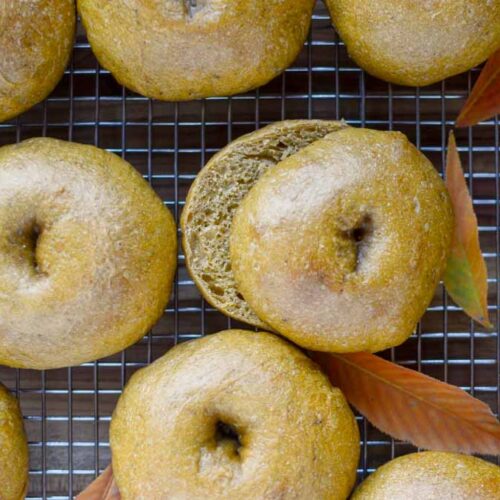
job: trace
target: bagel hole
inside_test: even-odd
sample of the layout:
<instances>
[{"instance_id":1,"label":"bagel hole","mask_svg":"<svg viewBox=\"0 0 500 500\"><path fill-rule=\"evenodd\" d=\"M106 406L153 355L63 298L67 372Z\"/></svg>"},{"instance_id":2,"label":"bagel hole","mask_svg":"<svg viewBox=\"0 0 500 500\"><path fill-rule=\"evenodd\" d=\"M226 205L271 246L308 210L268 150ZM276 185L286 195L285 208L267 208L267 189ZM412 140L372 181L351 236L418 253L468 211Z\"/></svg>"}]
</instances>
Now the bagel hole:
<instances>
[{"instance_id":1,"label":"bagel hole","mask_svg":"<svg viewBox=\"0 0 500 500\"><path fill-rule=\"evenodd\" d=\"M347 237L353 242L355 251L355 266L352 272L357 272L365 256L367 248L373 232L373 223L372 219L369 215L365 215L356 226L347 232Z\"/></svg>"},{"instance_id":2,"label":"bagel hole","mask_svg":"<svg viewBox=\"0 0 500 500\"><path fill-rule=\"evenodd\" d=\"M215 427L215 440L217 447L229 448L233 451L236 456L240 457L240 451L242 447L241 438L239 433L236 427L222 420L217 420Z\"/></svg>"},{"instance_id":3,"label":"bagel hole","mask_svg":"<svg viewBox=\"0 0 500 500\"><path fill-rule=\"evenodd\" d=\"M206 6L207 0L183 0L185 7L185 9L190 19L191 18L192 18L200 11Z\"/></svg>"},{"instance_id":4,"label":"bagel hole","mask_svg":"<svg viewBox=\"0 0 500 500\"><path fill-rule=\"evenodd\" d=\"M24 232L23 245L27 253L29 261L31 266L34 270L36 274L41 275L45 274L41 269L40 263L38 259L38 249L39 241L43 231L43 227L36 221L32 221Z\"/></svg>"},{"instance_id":5,"label":"bagel hole","mask_svg":"<svg viewBox=\"0 0 500 500\"><path fill-rule=\"evenodd\" d=\"M355 228L352 232L352 236L351 236L354 240L356 244L362 242L366 235L366 229L363 227L358 227L360 228Z\"/></svg>"}]
</instances>

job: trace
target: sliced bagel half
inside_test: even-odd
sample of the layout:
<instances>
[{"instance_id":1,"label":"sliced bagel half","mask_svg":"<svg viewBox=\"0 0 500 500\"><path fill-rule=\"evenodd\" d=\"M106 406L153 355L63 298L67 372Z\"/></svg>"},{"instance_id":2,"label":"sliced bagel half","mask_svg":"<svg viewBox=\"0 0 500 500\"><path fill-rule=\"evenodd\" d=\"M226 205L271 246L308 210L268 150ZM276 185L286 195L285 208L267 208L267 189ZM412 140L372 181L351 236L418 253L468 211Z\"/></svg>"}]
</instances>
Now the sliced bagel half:
<instances>
[{"instance_id":1,"label":"sliced bagel half","mask_svg":"<svg viewBox=\"0 0 500 500\"><path fill-rule=\"evenodd\" d=\"M261 176L270 168L314 142L331 133L348 127L344 122L316 120L289 120L275 123L235 140L213 157L197 176L188 194L181 218L182 236L187 268L206 301L225 314L232 318L260 328L271 329L252 310L237 290L231 267L229 246L230 232L233 216L240 203Z\"/></svg>"}]
</instances>

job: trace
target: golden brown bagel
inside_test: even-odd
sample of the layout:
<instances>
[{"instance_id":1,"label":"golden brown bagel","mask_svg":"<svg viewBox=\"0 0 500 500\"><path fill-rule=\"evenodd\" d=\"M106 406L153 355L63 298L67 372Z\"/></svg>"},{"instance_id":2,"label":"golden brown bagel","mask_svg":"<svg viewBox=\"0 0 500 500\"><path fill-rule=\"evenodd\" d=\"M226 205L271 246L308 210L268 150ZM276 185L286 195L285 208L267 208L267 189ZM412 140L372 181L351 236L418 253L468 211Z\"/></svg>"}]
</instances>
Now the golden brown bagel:
<instances>
[{"instance_id":1,"label":"golden brown bagel","mask_svg":"<svg viewBox=\"0 0 500 500\"><path fill-rule=\"evenodd\" d=\"M7 120L25 111L44 99L49 95L61 78L70 57L74 39L76 18L74 0L0 0L0 122Z\"/></svg>"},{"instance_id":2,"label":"golden brown bagel","mask_svg":"<svg viewBox=\"0 0 500 500\"><path fill-rule=\"evenodd\" d=\"M3 500L19 500L23 499L26 493L28 484L28 469L29 465L28 446L23 424L23 420L17 400L12 396L2 384L0 384L0 498Z\"/></svg>"},{"instance_id":3,"label":"golden brown bagel","mask_svg":"<svg viewBox=\"0 0 500 500\"><path fill-rule=\"evenodd\" d=\"M493 500L499 498L500 490L500 467L475 457L447 452L420 452L399 457L385 464L365 480L352 496L352 500Z\"/></svg>"},{"instance_id":4,"label":"golden brown bagel","mask_svg":"<svg viewBox=\"0 0 500 500\"><path fill-rule=\"evenodd\" d=\"M347 127L343 122L315 120L290 120L278 122L246 135L232 142L210 160L197 176L189 191L181 219L184 251L189 272L206 300L215 307L233 318L261 328L270 329L250 308L238 292L231 268L229 249L229 238L232 218L241 201L264 172L282 160L329 133Z\"/></svg>"},{"instance_id":5,"label":"golden brown bagel","mask_svg":"<svg viewBox=\"0 0 500 500\"><path fill-rule=\"evenodd\" d=\"M326 0L335 27L346 44L349 54L360 66L373 75L387 81L402 85L425 86L463 72L486 60L500 45L500 0Z\"/></svg>"},{"instance_id":6,"label":"golden brown bagel","mask_svg":"<svg viewBox=\"0 0 500 500\"><path fill-rule=\"evenodd\" d=\"M162 100L182 101L211 96L221 96L244 92L264 84L285 70L296 58L308 34L315 0L113 0L105 2L101 0L78 0L78 8L93 50L102 66L110 70L120 83L140 94Z\"/></svg>"},{"instance_id":7,"label":"golden brown bagel","mask_svg":"<svg viewBox=\"0 0 500 500\"><path fill-rule=\"evenodd\" d=\"M230 247L231 262L237 288L257 315L275 330L303 347L316 350L339 352L376 351L400 344L409 336L431 300L446 263L453 229L453 214L445 186L430 162L400 132L385 132L363 129L346 128L330 134L284 160L266 172L244 198L233 219Z\"/></svg>"},{"instance_id":8,"label":"golden brown bagel","mask_svg":"<svg viewBox=\"0 0 500 500\"><path fill-rule=\"evenodd\" d=\"M123 499L197 499L201 498L242 500L251 498L341 500L347 497L355 481L359 450L359 434L355 420L340 390L332 387L316 365L293 346L271 334L230 330L177 346L158 361L134 374L120 398L112 418L110 438L114 474Z\"/></svg>"},{"instance_id":9,"label":"golden brown bagel","mask_svg":"<svg viewBox=\"0 0 500 500\"><path fill-rule=\"evenodd\" d=\"M176 229L172 216L149 186L129 164L117 156L94 147L45 138L39 138L0 148L0 363L15 367L43 369L74 365L116 353L140 339L161 315L169 296L176 263Z\"/></svg>"}]
</instances>

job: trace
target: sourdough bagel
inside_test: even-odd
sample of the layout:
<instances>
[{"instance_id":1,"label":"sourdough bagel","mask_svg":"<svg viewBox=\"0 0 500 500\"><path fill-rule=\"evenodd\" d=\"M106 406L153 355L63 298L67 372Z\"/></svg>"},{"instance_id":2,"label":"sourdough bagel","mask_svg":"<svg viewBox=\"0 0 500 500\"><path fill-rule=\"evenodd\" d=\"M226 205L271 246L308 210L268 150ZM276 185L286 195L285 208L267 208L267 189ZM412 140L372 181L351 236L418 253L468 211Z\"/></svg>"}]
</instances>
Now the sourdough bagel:
<instances>
[{"instance_id":1,"label":"sourdough bagel","mask_svg":"<svg viewBox=\"0 0 500 500\"><path fill-rule=\"evenodd\" d=\"M333 388L315 364L293 346L271 334L230 330L177 346L158 361L134 374L119 400L113 415L110 430L113 470L123 500L141 498L230 499L266 498L273 499L345 499L354 483L359 452L359 433L353 416L340 390Z\"/></svg>"},{"instance_id":2,"label":"sourdough bagel","mask_svg":"<svg viewBox=\"0 0 500 500\"><path fill-rule=\"evenodd\" d=\"M430 162L400 132L384 132L364 129L344 128L318 140L277 164L261 177L243 200L233 217L230 245L230 258L237 289L262 321L299 345L310 349L336 352L377 351L400 344L409 336L431 300L447 261L453 227L453 214L445 186Z\"/></svg>"},{"instance_id":3,"label":"sourdough bagel","mask_svg":"<svg viewBox=\"0 0 500 500\"><path fill-rule=\"evenodd\" d=\"M463 72L486 60L500 45L500 0L347 0L326 0L335 27L345 43L349 54L357 64L371 74L384 80L402 85L425 86Z\"/></svg>"},{"instance_id":4,"label":"sourdough bagel","mask_svg":"<svg viewBox=\"0 0 500 500\"><path fill-rule=\"evenodd\" d=\"M499 498L500 488L500 467L475 457L447 452L422 452L407 455L397 458L385 464L365 480L352 496L352 500L493 500Z\"/></svg>"},{"instance_id":5,"label":"sourdough bagel","mask_svg":"<svg viewBox=\"0 0 500 500\"><path fill-rule=\"evenodd\" d=\"M183 238L183 244L187 268L204 297L211 304L232 318L265 329L270 329L249 307L237 290L231 268L229 249L229 238L232 219L237 207L261 175L268 169L282 160L329 133L347 127L343 122L312 120L290 120L273 124L235 140L210 160L197 176L190 189L182 212L181 223Z\"/></svg>"},{"instance_id":6,"label":"sourdough bagel","mask_svg":"<svg viewBox=\"0 0 500 500\"><path fill-rule=\"evenodd\" d=\"M296 58L304 43L309 29L314 0L115 0L104 2L100 0L78 0L78 8L92 48L100 63L111 72L120 83L140 94L161 100L182 101L211 96L221 96L240 93L265 84L286 69Z\"/></svg>"},{"instance_id":7,"label":"sourdough bagel","mask_svg":"<svg viewBox=\"0 0 500 500\"><path fill-rule=\"evenodd\" d=\"M114 354L140 339L161 315L169 296L176 263L176 228L172 217L160 200L136 171L126 162L117 156L94 147L45 138L39 138L0 148L0 364L24 368L46 369L73 365Z\"/></svg>"},{"instance_id":8,"label":"sourdough bagel","mask_svg":"<svg viewBox=\"0 0 500 500\"><path fill-rule=\"evenodd\" d=\"M12 396L2 384L0 384L0 498L3 500L22 500L27 492L29 459L28 454L28 445L23 425L23 420L17 400Z\"/></svg>"},{"instance_id":9,"label":"sourdough bagel","mask_svg":"<svg viewBox=\"0 0 500 500\"><path fill-rule=\"evenodd\" d=\"M76 18L74 0L1 0L0 5L0 122L7 120L25 111L44 99L49 95L61 78L70 57L74 39Z\"/></svg>"}]
</instances>

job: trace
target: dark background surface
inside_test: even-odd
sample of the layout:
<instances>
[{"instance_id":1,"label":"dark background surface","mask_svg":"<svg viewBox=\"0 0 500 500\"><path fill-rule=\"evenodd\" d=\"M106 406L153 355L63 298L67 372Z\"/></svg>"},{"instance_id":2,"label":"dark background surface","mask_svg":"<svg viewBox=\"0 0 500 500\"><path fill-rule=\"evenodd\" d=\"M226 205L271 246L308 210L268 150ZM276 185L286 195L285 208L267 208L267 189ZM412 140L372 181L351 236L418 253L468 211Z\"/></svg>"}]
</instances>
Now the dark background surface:
<instances>
[{"instance_id":1,"label":"dark background surface","mask_svg":"<svg viewBox=\"0 0 500 500\"><path fill-rule=\"evenodd\" d=\"M178 220L189 187L197 172L213 154L234 138L280 119L304 118L345 119L350 125L402 131L429 157L441 173L445 159L447 135L479 73L477 69L423 89L393 86L366 75L348 58L345 48L334 32L323 4L317 3L310 40L293 66L283 75L259 90L229 98L217 98L178 104L152 101L125 90L97 64L80 25L71 63L62 81L46 101L11 122L0 124L0 145L44 135L96 145L121 155L134 165L152 185ZM160 356L176 343L238 325L214 310L203 301L185 270L183 256L180 252L178 273L173 296L163 317L148 336L125 352L100 361L73 368L41 372L0 367L0 378L20 399L30 443L31 464L29 498L68 498L82 490L110 461L108 429L112 411L125 383L132 373ZM457 139L479 221L481 245L488 266L490 319L496 327L494 333L488 333L473 323L449 300L440 286L415 335L403 345L383 354L390 359L461 387L487 403L496 414L499 407L499 235L499 118L457 132ZM392 440L359 417L362 445L359 478L391 458L414 450L413 446Z\"/></svg>"}]
</instances>

